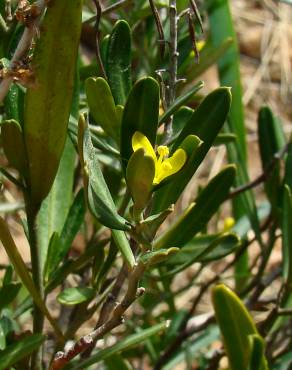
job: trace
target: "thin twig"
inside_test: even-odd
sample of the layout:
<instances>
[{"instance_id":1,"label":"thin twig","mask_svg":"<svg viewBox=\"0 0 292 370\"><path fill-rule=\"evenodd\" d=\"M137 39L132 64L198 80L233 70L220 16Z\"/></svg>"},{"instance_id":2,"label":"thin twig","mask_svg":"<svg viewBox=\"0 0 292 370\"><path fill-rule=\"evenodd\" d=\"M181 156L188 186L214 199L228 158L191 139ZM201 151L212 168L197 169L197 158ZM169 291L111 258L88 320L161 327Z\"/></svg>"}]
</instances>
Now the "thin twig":
<instances>
[{"instance_id":1,"label":"thin twig","mask_svg":"<svg viewBox=\"0 0 292 370\"><path fill-rule=\"evenodd\" d=\"M178 65L178 55L179 57L178 48L178 20L177 7L176 0L169 0L169 11L170 33L169 48L170 52L169 75L169 84L167 94L167 103L169 107L174 101L176 96L177 75ZM172 135L172 118L166 122L164 126L164 142L168 142Z\"/></svg>"},{"instance_id":2,"label":"thin twig","mask_svg":"<svg viewBox=\"0 0 292 370\"><path fill-rule=\"evenodd\" d=\"M65 367L72 359L92 346L92 344L123 322L123 315L125 312L134 301L144 293L145 289L143 288L138 288L139 281L143 274L145 270L145 265L142 263L138 263L136 267L133 270L129 277L129 281L127 291L121 303L118 303L114 309L112 314L110 318L105 323L95 330L89 334L83 337L74 344L68 351L62 352L58 352L55 356L55 358L50 367L50 370L59 370Z\"/></svg>"},{"instance_id":3,"label":"thin twig","mask_svg":"<svg viewBox=\"0 0 292 370\"><path fill-rule=\"evenodd\" d=\"M34 10L34 14L39 14L33 21L26 25L25 29L12 58L10 62L10 70L13 70L19 61L25 57L31 46L32 40L36 33L38 28L37 29L38 24L47 4L48 0L39 0L34 2L32 6ZM13 76L7 74L2 80L0 84L0 104L2 103L9 90L10 86L13 81Z\"/></svg>"},{"instance_id":4,"label":"thin twig","mask_svg":"<svg viewBox=\"0 0 292 370\"><path fill-rule=\"evenodd\" d=\"M104 324L108 320L114 309L117 304L117 302L119 295L127 277L128 277L130 271L127 264L123 263L122 267L115 280L115 282L103 305L101 309L99 318L94 330L96 330ZM88 358L96 344L96 339L83 354L82 358ZM138 247L137 243L131 238L130 242L133 253L137 251Z\"/></svg>"},{"instance_id":5,"label":"thin twig","mask_svg":"<svg viewBox=\"0 0 292 370\"><path fill-rule=\"evenodd\" d=\"M289 144L287 144L277 153L276 153L271 161L266 167L262 174L261 174L255 179L247 184L242 185L236 188L232 191L229 194L229 198L231 199L235 197L241 193L254 188L259 185L266 181L271 175L275 167L282 158L287 153Z\"/></svg>"},{"instance_id":6,"label":"thin twig","mask_svg":"<svg viewBox=\"0 0 292 370\"><path fill-rule=\"evenodd\" d=\"M199 52L197 46L196 40L196 36L194 27L190 13L187 13L188 22L188 26L190 38L192 43L192 47L194 52L195 57L195 61L198 65L199 63Z\"/></svg>"},{"instance_id":7,"label":"thin twig","mask_svg":"<svg viewBox=\"0 0 292 370\"><path fill-rule=\"evenodd\" d=\"M16 178L3 168L0 168L0 173L1 173L10 181L15 185L21 189L24 190L25 188L23 184L16 179Z\"/></svg>"},{"instance_id":8,"label":"thin twig","mask_svg":"<svg viewBox=\"0 0 292 370\"><path fill-rule=\"evenodd\" d=\"M196 4L195 0L190 0L190 5L197 20L200 26L201 32L204 33L203 25L202 20L200 14L200 13Z\"/></svg>"},{"instance_id":9,"label":"thin twig","mask_svg":"<svg viewBox=\"0 0 292 370\"><path fill-rule=\"evenodd\" d=\"M159 36L159 46L161 57L163 57L165 53L165 46L166 42L164 34L164 32L160 18L159 13L157 9L153 0L149 0L150 5L154 18Z\"/></svg>"}]
</instances>

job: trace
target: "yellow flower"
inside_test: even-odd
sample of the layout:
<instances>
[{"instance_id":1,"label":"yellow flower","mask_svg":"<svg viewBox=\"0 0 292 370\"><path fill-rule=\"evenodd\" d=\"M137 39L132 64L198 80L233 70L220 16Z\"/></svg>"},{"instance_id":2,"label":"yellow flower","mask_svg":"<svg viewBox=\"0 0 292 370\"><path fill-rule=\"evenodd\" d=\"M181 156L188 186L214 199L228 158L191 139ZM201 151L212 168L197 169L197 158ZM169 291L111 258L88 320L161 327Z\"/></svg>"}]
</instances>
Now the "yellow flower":
<instances>
[{"instance_id":1,"label":"yellow flower","mask_svg":"<svg viewBox=\"0 0 292 370\"><path fill-rule=\"evenodd\" d=\"M235 222L234 218L230 217L226 217L224 220L224 224L223 231L225 232L230 231L235 224Z\"/></svg>"},{"instance_id":2,"label":"yellow flower","mask_svg":"<svg viewBox=\"0 0 292 370\"><path fill-rule=\"evenodd\" d=\"M178 172L182 168L185 163L187 159L186 152L182 149L177 149L171 157L169 157L169 150L167 146L157 146L158 159L153 147L147 137L140 132L136 131L132 138L132 147L134 152L141 148L145 150L146 154L152 157L154 161L155 165L155 176L153 182L154 186L158 184L167 177Z\"/></svg>"}]
</instances>

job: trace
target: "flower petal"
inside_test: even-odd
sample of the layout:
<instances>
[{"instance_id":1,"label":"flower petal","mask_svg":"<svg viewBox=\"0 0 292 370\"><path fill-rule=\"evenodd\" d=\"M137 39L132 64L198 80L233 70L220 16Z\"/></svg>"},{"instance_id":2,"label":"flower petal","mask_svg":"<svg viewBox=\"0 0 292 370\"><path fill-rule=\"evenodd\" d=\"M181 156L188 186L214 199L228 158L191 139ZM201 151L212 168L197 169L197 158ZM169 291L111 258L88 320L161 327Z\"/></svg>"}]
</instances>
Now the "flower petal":
<instances>
[{"instance_id":1,"label":"flower petal","mask_svg":"<svg viewBox=\"0 0 292 370\"><path fill-rule=\"evenodd\" d=\"M183 149L179 149L175 151L175 152L171 157L163 161L160 165L156 167L156 172L155 177L153 183L155 184L159 184L162 180L171 175L176 173L182 168L185 163L187 159L187 157L186 153Z\"/></svg>"},{"instance_id":2,"label":"flower petal","mask_svg":"<svg viewBox=\"0 0 292 370\"><path fill-rule=\"evenodd\" d=\"M157 160L155 152L150 142L146 136L141 133L137 131L136 131L133 136L132 139L132 147L134 151L134 152L141 148L143 148L148 155L152 157L155 163L157 162Z\"/></svg>"}]
</instances>

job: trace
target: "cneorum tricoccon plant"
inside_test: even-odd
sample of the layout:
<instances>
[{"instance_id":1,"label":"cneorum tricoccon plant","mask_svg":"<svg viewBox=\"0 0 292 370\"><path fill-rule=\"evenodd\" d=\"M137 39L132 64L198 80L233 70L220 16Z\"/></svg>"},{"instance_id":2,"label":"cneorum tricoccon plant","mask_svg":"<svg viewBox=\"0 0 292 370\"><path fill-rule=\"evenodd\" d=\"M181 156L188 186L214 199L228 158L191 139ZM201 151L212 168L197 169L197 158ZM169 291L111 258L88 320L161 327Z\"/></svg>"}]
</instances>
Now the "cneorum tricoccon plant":
<instances>
[{"instance_id":1,"label":"cneorum tricoccon plant","mask_svg":"<svg viewBox=\"0 0 292 370\"><path fill-rule=\"evenodd\" d=\"M0 55L1 59L0 90L1 147L3 155L1 162L0 238L9 260L0 260L0 369L26 370L89 369L174 369L178 366L203 370L219 369L221 358L227 356L230 370L288 369L291 343L291 224L292 216L291 147L282 132L281 126L268 107L262 107L258 118L259 145L263 171L255 181L250 182L248 177L236 38L227 0L196 4L194 0L139 1L39 0L32 2L2 0L0 4ZM213 64L217 64L221 86L211 92L198 78ZM270 260L276 241L282 238L283 258L270 266ZM216 158L218 147L227 149L226 164L218 169ZM251 189L262 181L265 193L257 202ZM261 312L261 322L256 324L249 310ZM30 256L24 260L23 247L29 244ZM201 31L208 23L209 29L205 36Z\"/></svg>"}]
</instances>

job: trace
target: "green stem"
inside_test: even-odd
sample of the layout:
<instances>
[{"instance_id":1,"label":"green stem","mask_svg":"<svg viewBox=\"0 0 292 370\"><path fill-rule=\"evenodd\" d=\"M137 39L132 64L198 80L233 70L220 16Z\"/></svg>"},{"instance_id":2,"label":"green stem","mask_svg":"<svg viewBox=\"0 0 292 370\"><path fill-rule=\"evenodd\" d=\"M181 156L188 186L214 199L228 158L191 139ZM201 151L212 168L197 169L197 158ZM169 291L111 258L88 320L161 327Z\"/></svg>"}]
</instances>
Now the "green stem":
<instances>
[{"instance_id":1,"label":"green stem","mask_svg":"<svg viewBox=\"0 0 292 370\"><path fill-rule=\"evenodd\" d=\"M44 290L42 278L42 269L40 255L40 251L38 247L36 231L36 223L37 211L31 207L27 206L27 220L29 236L29 241L31 256L32 276L35 286L39 293L42 300L44 300ZM34 302L33 321L33 332L34 334L43 332L44 318L44 314ZM31 364L31 370L42 370L42 346L32 355Z\"/></svg>"}]
</instances>

